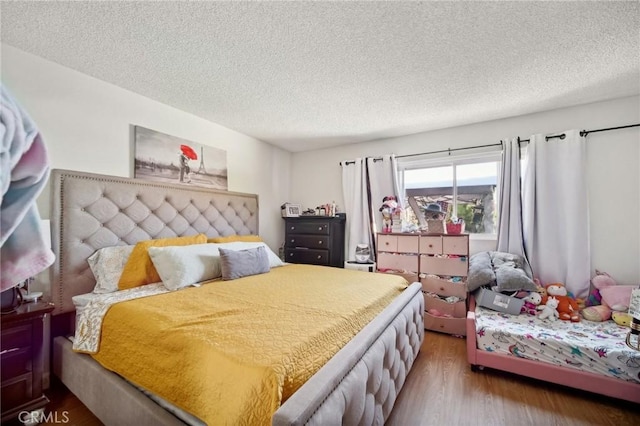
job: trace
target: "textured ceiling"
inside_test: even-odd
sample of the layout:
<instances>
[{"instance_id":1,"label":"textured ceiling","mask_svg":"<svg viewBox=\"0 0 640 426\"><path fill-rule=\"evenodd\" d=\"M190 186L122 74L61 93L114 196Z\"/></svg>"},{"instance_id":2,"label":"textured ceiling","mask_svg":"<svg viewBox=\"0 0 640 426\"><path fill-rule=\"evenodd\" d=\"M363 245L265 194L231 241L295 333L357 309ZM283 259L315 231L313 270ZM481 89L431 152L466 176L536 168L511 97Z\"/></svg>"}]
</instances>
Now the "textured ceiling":
<instances>
[{"instance_id":1,"label":"textured ceiling","mask_svg":"<svg viewBox=\"0 0 640 426\"><path fill-rule=\"evenodd\" d=\"M640 2L150 2L2 2L0 6L2 42L294 152L382 138L507 117L640 93Z\"/></svg>"}]
</instances>

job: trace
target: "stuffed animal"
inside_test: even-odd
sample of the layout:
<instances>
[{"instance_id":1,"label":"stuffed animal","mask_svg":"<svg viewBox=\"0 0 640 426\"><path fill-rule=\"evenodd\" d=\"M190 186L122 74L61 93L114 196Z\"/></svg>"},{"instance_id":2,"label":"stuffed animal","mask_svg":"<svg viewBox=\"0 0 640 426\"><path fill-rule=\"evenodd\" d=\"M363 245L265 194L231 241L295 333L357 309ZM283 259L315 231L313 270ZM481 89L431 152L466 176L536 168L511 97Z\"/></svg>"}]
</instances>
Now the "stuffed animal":
<instances>
[{"instance_id":1,"label":"stuffed animal","mask_svg":"<svg viewBox=\"0 0 640 426\"><path fill-rule=\"evenodd\" d=\"M631 297L631 292L634 286L628 285L617 285L616 281L607 273L596 270L596 275L592 278L591 282L594 288L590 293L586 301L587 307L581 311L584 318L591 321L605 321L611 318L617 312L622 313L627 311ZM616 315L614 321L619 324L624 323L624 315Z\"/></svg>"},{"instance_id":2,"label":"stuffed animal","mask_svg":"<svg viewBox=\"0 0 640 426\"><path fill-rule=\"evenodd\" d=\"M637 286L629 285L618 285L616 281L607 273L596 270L596 276L592 278L591 282L595 288L590 294L588 298L588 305L592 306L602 304L609 306L613 311L627 311L629 307L629 303L631 298L631 290Z\"/></svg>"},{"instance_id":3,"label":"stuffed animal","mask_svg":"<svg viewBox=\"0 0 640 426\"><path fill-rule=\"evenodd\" d=\"M574 298L570 297L564 284L557 283L546 284L546 290L549 297L553 296L558 302L557 310L559 314L559 319L569 321L576 322L580 322L580 317L577 303ZM542 304L546 304L547 302L543 297Z\"/></svg>"},{"instance_id":4,"label":"stuffed animal","mask_svg":"<svg viewBox=\"0 0 640 426\"><path fill-rule=\"evenodd\" d=\"M602 298L600 293L600 289L611 286L615 285L615 281L611 278L609 274L600 271L596 269L596 275L592 278L591 283L593 287L586 300L585 303L586 306L597 306L602 304Z\"/></svg>"},{"instance_id":5,"label":"stuffed animal","mask_svg":"<svg viewBox=\"0 0 640 426\"><path fill-rule=\"evenodd\" d=\"M629 327L632 319L631 315L626 312L613 312L612 314L612 318L615 323L621 326L624 326Z\"/></svg>"},{"instance_id":6,"label":"stuffed animal","mask_svg":"<svg viewBox=\"0 0 640 426\"><path fill-rule=\"evenodd\" d=\"M522 300L525 302L521 309L521 313L525 312L531 315L536 315L538 306L542 300L542 296L536 292L532 292Z\"/></svg>"},{"instance_id":7,"label":"stuffed animal","mask_svg":"<svg viewBox=\"0 0 640 426\"><path fill-rule=\"evenodd\" d=\"M385 196L383 199L383 203L379 210L382 214L383 221L382 226L382 233L388 233L392 232L392 215L397 215L402 211L399 207L395 196Z\"/></svg>"},{"instance_id":8,"label":"stuffed animal","mask_svg":"<svg viewBox=\"0 0 640 426\"><path fill-rule=\"evenodd\" d=\"M545 288L542 284L540 280L538 278L534 278L533 280L536 287L536 292L540 294L540 295L543 299L547 296L547 292Z\"/></svg>"},{"instance_id":9,"label":"stuffed animal","mask_svg":"<svg viewBox=\"0 0 640 426\"><path fill-rule=\"evenodd\" d=\"M547 318L551 321L555 321L559 316L557 309L559 302L555 297L550 297L546 299L546 304L538 306L537 309L543 311L539 314L538 318L542 320L547 319Z\"/></svg>"},{"instance_id":10,"label":"stuffed animal","mask_svg":"<svg viewBox=\"0 0 640 426\"><path fill-rule=\"evenodd\" d=\"M588 306L581 310L582 315L585 319L589 321L600 322L609 320L611 318L612 312L610 308L605 305L598 305L594 306Z\"/></svg>"}]
</instances>

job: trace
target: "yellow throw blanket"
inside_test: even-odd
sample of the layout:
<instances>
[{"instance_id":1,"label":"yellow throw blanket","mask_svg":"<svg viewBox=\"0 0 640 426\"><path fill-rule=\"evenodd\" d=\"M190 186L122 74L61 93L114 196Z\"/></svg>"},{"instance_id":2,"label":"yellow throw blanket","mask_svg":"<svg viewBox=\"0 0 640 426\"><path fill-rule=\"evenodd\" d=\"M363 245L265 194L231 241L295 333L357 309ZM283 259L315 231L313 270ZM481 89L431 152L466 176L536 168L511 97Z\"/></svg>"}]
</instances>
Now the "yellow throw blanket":
<instances>
[{"instance_id":1,"label":"yellow throw blanket","mask_svg":"<svg viewBox=\"0 0 640 426\"><path fill-rule=\"evenodd\" d=\"M119 303L111 307L104 318L99 352L93 356L100 364L198 417L208 424L267 425L280 405L407 287L407 281L397 276L306 265L290 265L272 269L269 273L230 281L214 281L199 287Z\"/></svg>"}]
</instances>

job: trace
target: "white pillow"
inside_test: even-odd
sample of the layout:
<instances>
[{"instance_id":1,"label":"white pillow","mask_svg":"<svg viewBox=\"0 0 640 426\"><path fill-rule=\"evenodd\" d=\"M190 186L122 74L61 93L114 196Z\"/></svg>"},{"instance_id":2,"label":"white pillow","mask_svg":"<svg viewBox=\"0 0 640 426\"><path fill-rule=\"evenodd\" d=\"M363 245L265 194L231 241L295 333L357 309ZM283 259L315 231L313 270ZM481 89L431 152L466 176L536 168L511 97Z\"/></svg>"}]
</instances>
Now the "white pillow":
<instances>
[{"instance_id":1,"label":"white pillow","mask_svg":"<svg viewBox=\"0 0 640 426\"><path fill-rule=\"evenodd\" d=\"M237 251L240 250L253 249L251 248L263 247L266 249L269 261L270 268L282 266L286 264L263 242L230 242L226 243L213 243L220 248Z\"/></svg>"},{"instance_id":2,"label":"white pillow","mask_svg":"<svg viewBox=\"0 0 640 426\"><path fill-rule=\"evenodd\" d=\"M135 245L128 246L118 246L106 247L98 250L87 259L87 260L96 280L96 284L92 293L108 293L118 291L118 283L124 269L124 267Z\"/></svg>"},{"instance_id":3,"label":"white pillow","mask_svg":"<svg viewBox=\"0 0 640 426\"><path fill-rule=\"evenodd\" d=\"M149 247L148 252L155 267L165 287L170 290L176 290L196 283L213 279L222 276L218 244L198 244L183 246Z\"/></svg>"}]
</instances>

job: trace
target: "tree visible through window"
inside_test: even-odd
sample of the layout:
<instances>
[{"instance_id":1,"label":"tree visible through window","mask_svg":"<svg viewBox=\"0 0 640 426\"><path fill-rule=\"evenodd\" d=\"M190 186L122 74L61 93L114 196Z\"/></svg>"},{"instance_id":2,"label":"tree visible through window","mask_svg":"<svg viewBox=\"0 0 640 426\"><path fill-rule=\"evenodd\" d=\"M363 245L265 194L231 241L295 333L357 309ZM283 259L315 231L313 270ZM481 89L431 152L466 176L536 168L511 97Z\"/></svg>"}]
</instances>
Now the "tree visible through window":
<instances>
[{"instance_id":1,"label":"tree visible through window","mask_svg":"<svg viewBox=\"0 0 640 426\"><path fill-rule=\"evenodd\" d=\"M447 214L447 219L454 217L465 219L466 232L472 233L497 234L497 210L496 206L497 196L496 191L498 180L500 161L474 162L463 162L459 161L444 165L408 169L404 170L404 180L405 194L408 206L406 214L407 220L419 225L417 214L423 215L424 208L431 203L438 203Z\"/></svg>"}]
</instances>

